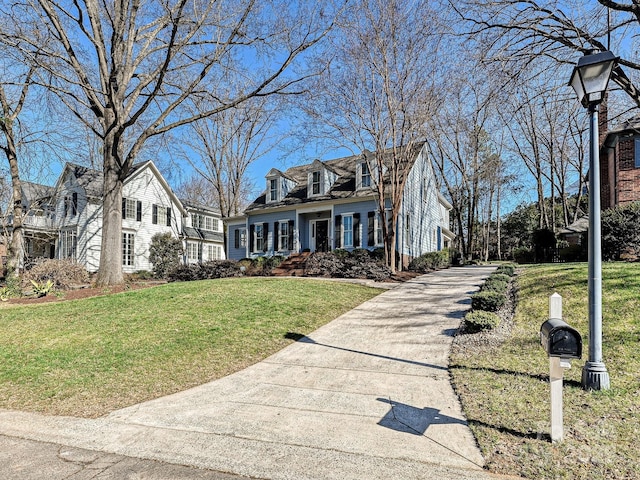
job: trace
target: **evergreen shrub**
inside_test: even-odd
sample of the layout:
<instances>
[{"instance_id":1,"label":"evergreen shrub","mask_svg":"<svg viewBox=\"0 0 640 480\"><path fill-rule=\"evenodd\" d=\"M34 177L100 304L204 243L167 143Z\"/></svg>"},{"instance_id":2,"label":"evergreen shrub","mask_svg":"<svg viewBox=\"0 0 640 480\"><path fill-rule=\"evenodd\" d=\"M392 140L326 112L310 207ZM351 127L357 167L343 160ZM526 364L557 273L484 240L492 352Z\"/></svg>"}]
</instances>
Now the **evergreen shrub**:
<instances>
[{"instance_id":1,"label":"evergreen shrub","mask_svg":"<svg viewBox=\"0 0 640 480\"><path fill-rule=\"evenodd\" d=\"M473 310L482 310L490 312L495 312L506 303L506 296L504 292L500 292L485 290L475 294L471 297Z\"/></svg>"},{"instance_id":2,"label":"evergreen shrub","mask_svg":"<svg viewBox=\"0 0 640 480\"><path fill-rule=\"evenodd\" d=\"M478 311L472 310L466 314L464 323L466 332L475 333L496 328L500 322L500 317L496 314L491 312L478 310Z\"/></svg>"}]
</instances>

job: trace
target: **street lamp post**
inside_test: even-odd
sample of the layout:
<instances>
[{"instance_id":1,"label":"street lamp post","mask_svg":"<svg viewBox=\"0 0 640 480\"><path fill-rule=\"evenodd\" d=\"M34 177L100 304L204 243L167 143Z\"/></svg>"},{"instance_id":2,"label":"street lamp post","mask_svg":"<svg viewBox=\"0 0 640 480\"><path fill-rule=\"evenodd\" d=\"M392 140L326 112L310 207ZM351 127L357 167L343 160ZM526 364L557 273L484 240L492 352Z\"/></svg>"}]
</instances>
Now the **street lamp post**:
<instances>
[{"instance_id":1,"label":"street lamp post","mask_svg":"<svg viewBox=\"0 0 640 480\"><path fill-rule=\"evenodd\" d=\"M589 357L582 371L582 387L588 390L608 390L610 385L609 375L602 357L602 307L601 240L600 187L598 117L598 106L602 101L614 66L618 59L611 51L597 53L589 52L580 58L573 72L569 83L575 91L581 104L588 109L590 120L589 190L588 272L589 320Z\"/></svg>"}]
</instances>

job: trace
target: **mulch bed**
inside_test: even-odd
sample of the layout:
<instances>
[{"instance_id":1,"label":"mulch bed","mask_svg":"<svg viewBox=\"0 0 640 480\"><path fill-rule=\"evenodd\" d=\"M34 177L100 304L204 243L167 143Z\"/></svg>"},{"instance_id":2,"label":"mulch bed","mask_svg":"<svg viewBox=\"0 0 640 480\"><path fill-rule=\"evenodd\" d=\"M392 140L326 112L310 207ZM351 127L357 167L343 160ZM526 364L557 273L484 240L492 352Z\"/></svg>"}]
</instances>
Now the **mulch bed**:
<instances>
[{"instance_id":1,"label":"mulch bed","mask_svg":"<svg viewBox=\"0 0 640 480\"><path fill-rule=\"evenodd\" d=\"M27 296L19 298L11 298L5 303L14 304L22 304L31 305L81 299L98 296L119 293L127 291L140 289L155 286L165 282L152 281L147 282L135 282L119 285L107 287L94 287L90 285L82 286L69 290L55 292L41 297L31 296Z\"/></svg>"}]
</instances>

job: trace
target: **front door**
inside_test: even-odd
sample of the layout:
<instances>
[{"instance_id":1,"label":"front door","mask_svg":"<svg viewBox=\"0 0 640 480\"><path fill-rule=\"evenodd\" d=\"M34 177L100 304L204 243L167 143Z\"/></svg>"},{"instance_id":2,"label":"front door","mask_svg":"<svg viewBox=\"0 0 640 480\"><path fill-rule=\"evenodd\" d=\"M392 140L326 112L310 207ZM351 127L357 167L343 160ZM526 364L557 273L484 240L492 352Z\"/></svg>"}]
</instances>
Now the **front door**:
<instances>
[{"instance_id":1,"label":"front door","mask_svg":"<svg viewBox=\"0 0 640 480\"><path fill-rule=\"evenodd\" d=\"M318 252L328 252L330 249L329 244L329 220L314 220L311 224L311 242L312 250Z\"/></svg>"}]
</instances>

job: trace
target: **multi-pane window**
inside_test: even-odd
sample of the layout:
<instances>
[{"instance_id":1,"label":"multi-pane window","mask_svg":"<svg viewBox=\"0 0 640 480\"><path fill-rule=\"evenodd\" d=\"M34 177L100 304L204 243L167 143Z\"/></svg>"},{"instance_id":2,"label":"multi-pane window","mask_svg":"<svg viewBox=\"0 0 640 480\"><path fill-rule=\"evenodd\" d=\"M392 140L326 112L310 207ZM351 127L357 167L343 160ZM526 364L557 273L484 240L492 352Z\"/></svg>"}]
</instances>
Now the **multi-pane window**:
<instances>
[{"instance_id":1,"label":"multi-pane window","mask_svg":"<svg viewBox=\"0 0 640 480\"><path fill-rule=\"evenodd\" d=\"M343 241L343 247L353 247L353 216L349 215L345 215L342 217Z\"/></svg>"},{"instance_id":2,"label":"multi-pane window","mask_svg":"<svg viewBox=\"0 0 640 480\"><path fill-rule=\"evenodd\" d=\"M196 261L196 262L201 260L199 244L194 242L187 242L187 259L190 261Z\"/></svg>"},{"instance_id":3,"label":"multi-pane window","mask_svg":"<svg viewBox=\"0 0 640 480\"><path fill-rule=\"evenodd\" d=\"M136 217L136 200L128 198L124 198L125 205L123 218L126 219L135 219Z\"/></svg>"},{"instance_id":4,"label":"multi-pane window","mask_svg":"<svg viewBox=\"0 0 640 480\"><path fill-rule=\"evenodd\" d=\"M122 243L122 260L124 266L134 266L134 233L123 232Z\"/></svg>"},{"instance_id":5,"label":"multi-pane window","mask_svg":"<svg viewBox=\"0 0 640 480\"><path fill-rule=\"evenodd\" d=\"M192 226L203 230L214 231L219 231L219 219L210 216L206 216L201 214L192 214Z\"/></svg>"},{"instance_id":6,"label":"multi-pane window","mask_svg":"<svg viewBox=\"0 0 640 480\"><path fill-rule=\"evenodd\" d=\"M255 235L255 239L254 246L255 244L255 249L254 251L258 252L263 251L264 245L264 233L263 226L262 224L259 224L255 225L255 229L254 233Z\"/></svg>"},{"instance_id":7,"label":"multi-pane window","mask_svg":"<svg viewBox=\"0 0 640 480\"><path fill-rule=\"evenodd\" d=\"M69 216L67 215L74 216L77 214L78 204L78 196L77 192L74 192L71 197L64 197L64 217Z\"/></svg>"},{"instance_id":8,"label":"multi-pane window","mask_svg":"<svg viewBox=\"0 0 640 480\"><path fill-rule=\"evenodd\" d=\"M219 260L222 258L221 251L221 247L216 245L208 245L208 259L211 260Z\"/></svg>"},{"instance_id":9,"label":"multi-pane window","mask_svg":"<svg viewBox=\"0 0 640 480\"><path fill-rule=\"evenodd\" d=\"M281 250L287 249L289 244L289 237L290 233L289 228L289 222L281 222L279 225L279 245Z\"/></svg>"},{"instance_id":10,"label":"multi-pane window","mask_svg":"<svg viewBox=\"0 0 640 480\"><path fill-rule=\"evenodd\" d=\"M321 172L319 171L315 171L313 172L312 173L312 180L311 184L312 194L316 195L321 193Z\"/></svg>"},{"instance_id":11,"label":"multi-pane window","mask_svg":"<svg viewBox=\"0 0 640 480\"><path fill-rule=\"evenodd\" d=\"M239 234L239 246L242 247L246 247L247 241L247 230L243 228L244 229L240 229Z\"/></svg>"},{"instance_id":12,"label":"multi-pane window","mask_svg":"<svg viewBox=\"0 0 640 480\"><path fill-rule=\"evenodd\" d=\"M640 168L640 138L636 138L634 142L634 148L635 146L634 153L634 162L635 168Z\"/></svg>"},{"instance_id":13,"label":"multi-pane window","mask_svg":"<svg viewBox=\"0 0 640 480\"><path fill-rule=\"evenodd\" d=\"M380 213L377 212L375 216L376 229L375 234L375 244L377 245L381 245L384 243L383 240L383 226L381 218Z\"/></svg>"},{"instance_id":14,"label":"multi-pane window","mask_svg":"<svg viewBox=\"0 0 640 480\"><path fill-rule=\"evenodd\" d=\"M68 258L75 259L76 250L77 244L77 236L75 230L63 230L60 232L59 243L59 254L60 258Z\"/></svg>"},{"instance_id":15,"label":"multi-pane window","mask_svg":"<svg viewBox=\"0 0 640 480\"><path fill-rule=\"evenodd\" d=\"M271 202L274 202L278 200L278 180L276 179L270 179L269 182L269 198Z\"/></svg>"},{"instance_id":16,"label":"multi-pane window","mask_svg":"<svg viewBox=\"0 0 640 480\"><path fill-rule=\"evenodd\" d=\"M167 209L163 207L159 206L157 209L157 224L164 225L168 224L167 223Z\"/></svg>"},{"instance_id":17,"label":"multi-pane window","mask_svg":"<svg viewBox=\"0 0 640 480\"><path fill-rule=\"evenodd\" d=\"M369 168L369 166L367 162L362 162L361 165L361 186L364 187L370 187L371 185L371 174Z\"/></svg>"}]
</instances>

